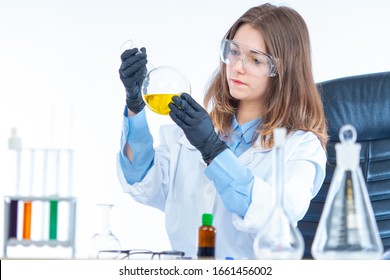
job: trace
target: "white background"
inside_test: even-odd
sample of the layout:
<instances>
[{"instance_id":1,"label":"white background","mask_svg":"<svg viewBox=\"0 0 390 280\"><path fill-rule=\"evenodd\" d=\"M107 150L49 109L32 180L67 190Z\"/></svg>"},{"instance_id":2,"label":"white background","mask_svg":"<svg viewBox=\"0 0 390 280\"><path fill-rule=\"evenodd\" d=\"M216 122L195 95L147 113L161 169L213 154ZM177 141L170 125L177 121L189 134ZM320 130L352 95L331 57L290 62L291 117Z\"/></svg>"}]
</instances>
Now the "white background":
<instances>
[{"instance_id":1,"label":"white background","mask_svg":"<svg viewBox=\"0 0 390 280\"><path fill-rule=\"evenodd\" d=\"M95 232L95 203L100 202L113 203L112 220L113 233L120 239L123 248L145 248L155 250L170 249L164 226L164 214L157 210L138 204L122 191L117 179L115 161L119 145L125 97L124 89L118 76L120 45L131 37L136 44L147 48L150 61L155 66L167 64L178 67L189 77L192 87L192 94L198 101L202 101L204 86L219 63L218 50L220 41L233 22L249 8L265 2L246 0L199 0L195 1L127 0L0 0L0 196L9 195L14 193L15 165L11 162L15 155L7 149L11 127L16 127L22 139L24 147L58 147L74 149L74 160L73 195L77 197L78 203L76 241L78 258L86 258L88 241ZM314 74L316 82L345 76L390 70L390 31L390 2L385 0L358 1L354 0L292 1L270 1L275 4L284 4L297 10L305 18L311 37ZM148 111L149 125L157 143L158 126L171 121L166 117L160 116ZM3 200L0 202L0 224L3 229ZM3 230L0 230L0 241L3 245Z\"/></svg>"}]
</instances>

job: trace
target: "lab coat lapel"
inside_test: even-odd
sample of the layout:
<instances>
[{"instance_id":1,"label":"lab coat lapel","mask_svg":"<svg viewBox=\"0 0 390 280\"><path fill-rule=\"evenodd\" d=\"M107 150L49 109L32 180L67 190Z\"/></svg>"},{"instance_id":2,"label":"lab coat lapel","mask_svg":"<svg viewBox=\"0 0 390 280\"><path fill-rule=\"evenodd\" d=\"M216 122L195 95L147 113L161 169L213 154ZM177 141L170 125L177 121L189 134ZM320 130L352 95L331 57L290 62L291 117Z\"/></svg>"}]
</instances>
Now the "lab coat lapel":
<instances>
[{"instance_id":1,"label":"lab coat lapel","mask_svg":"<svg viewBox=\"0 0 390 280\"><path fill-rule=\"evenodd\" d=\"M270 151L271 150L270 148L256 147L257 148L251 147L240 156L239 159L242 164L247 165L251 163L254 159L256 154L259 153L266 153Z\"/></svg>"},{"instance_id":2,"label":"lab coat lapel","mask_svg":"<svg viewBox=\"0 0 390 280\"><path fill-rule=\"evenodd\" d=\"M196 148L191 144L187 138L184 133L183 133L179 139L177 141L182 145L187 148L191 150L196 150Z\"/></svg>"},{"instance_id":3,"label":"lab coat lapel","mask_svg":"<svg viewBox=\"0 0 390 280\"><path fill-rule=\"evenodd\" d=\"M213 213L213 210L216 198L216 190L214 185L210 180L208 182L199 186L199 190L194 195L194 202L200 213ZM188 149L193 150L197 150L188 140L184 134L178 139L179 143ZM205 169L207 166L205 162L200 158L199 163L194 163L200 165L200 168ZM202 205L198 205L200 201Z\"/></svg>"}]
</instances>

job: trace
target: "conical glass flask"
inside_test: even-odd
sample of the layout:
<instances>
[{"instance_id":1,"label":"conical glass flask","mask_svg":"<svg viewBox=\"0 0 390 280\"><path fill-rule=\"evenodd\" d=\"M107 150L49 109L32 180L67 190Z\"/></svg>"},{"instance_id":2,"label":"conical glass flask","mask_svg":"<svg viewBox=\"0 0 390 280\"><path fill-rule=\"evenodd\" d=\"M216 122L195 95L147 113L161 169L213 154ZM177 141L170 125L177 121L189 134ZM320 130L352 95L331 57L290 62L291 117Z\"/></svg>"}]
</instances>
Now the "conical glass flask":
<instances>
[{"instance_id":1,"label":"conical glass flask","mask_svg":"<svg viewBox=\"0 0 390 280\"><path fill-rule=\"evenodd\" d=\"M304 240L299 230L295 225L291 223L289 218L283 207L284 181L284 143L286 135L286 128L277 128L274 130L273 169L273 185L275 188L275 205L273 210L267 221L255 237L253 245L256 259L275 260L301 259L304 251Z\"/></svg>"},{"instance_id":2,"label":"conical glass flask","mask_svg":"<svg viewBox=\"0 0 390 280\"><path fill-rule=\"evenodd\" d=\"M114 259L118 257L120 253L120 243L116 236L112 234L110 226L110 213L113 206L112 204L97 204L97 211L98 230L96 234L91 237L88 252L88 257L91 259Z\"/></svg>"},{"instance_id":3,"label":"conical glass flask","mask_svg":"<svg viewBox=\"0 0 390 280\"><path fill-rule=\"evenodd\" d=\"M312 254L315 259L381 259L383 252L383 248L369 196L359 163L361 145L356 142L357 136L355 128L350 125L345 125L340 129L339 136L341 143L336 144L336 166L320 220L315 236L311 250Z\"/></svg>"}]
</instances>

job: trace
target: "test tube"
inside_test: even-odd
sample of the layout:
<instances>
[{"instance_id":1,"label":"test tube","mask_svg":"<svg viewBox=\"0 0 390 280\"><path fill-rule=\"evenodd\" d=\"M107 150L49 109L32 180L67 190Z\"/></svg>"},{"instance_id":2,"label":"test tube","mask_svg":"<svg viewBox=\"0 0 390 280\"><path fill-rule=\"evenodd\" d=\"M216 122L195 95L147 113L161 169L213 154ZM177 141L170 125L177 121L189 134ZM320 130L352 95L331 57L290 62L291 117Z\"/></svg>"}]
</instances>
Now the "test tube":
<instances>
[{"instance_id":1,"label":"test tube","mask_svg":"<svg viewBox=\"0 0 390 280\"><path fill-rule=\"evenodd\" d=\"M54 199L55 200L50 200L50 210L49 217L50 215L49 222L50 220L49 229L49 239L52 240L56 240L57 238L58 215L58 200ZM57 196L59 195L60 173L60 162L61 150L59 149L55 151L56 153L56 184L55 195Z\"/></svg>"},{"instance_id":2,"label":"test tube","mask_svg":"<svg viewBox=\"0 0 390 280\"><path fill-rule=\"evenodd\" d=\"M8 146L10 150L15 150L16 154L16 195L20 195L20 189L21 167L21 153L22 147L21 138L17 134L16 128L11 128L11 136L8 140ZM13 238L17 238L17 227L18 223L17 219L18 215L18 200L10 200L10 209L8 217L8 239Z\"/></svg>"},{"instance_id":3,"label":"test tube","mask_svg":"<svg viewBox=\"0 0 390 280\"><path fill-rule=\"evenodd\" d=\"M8 235L8 239L13 238L17 238L17 228L18 204L18 200L11 200L10 203L9 222Z\"/></svg>"},{"instance_id":4,"label":"test tube","mask_svg":"<svg viewBox=\"0 0 390 280\"><path fill-rule=\"evenodd\" d=\"M31 225L32 205L32 201L26 201L24 202L23 221L23 236L22 234L23 239L30 240L31 238ZM29 194L31 197L33 188L34 182L34 174L35 154L35 150L31 148L31 154L30 175L30 192Z\"/></svg>"},{"instance_id":5,"label":"test tube","mask_svg":"<svg viewBox=\"0 0 390 280\"><path fill-rule=\"evenodd\" d=\"M18 220L18 200L14 199L10 201L10 210L8 219L9 223L8 234L8 239L13 238L17 238ZM17 160L16 183L16 195L20 195L20 188L21 166L21 147L19 147L16 151Z\"/></svg>"},{"instance_id":6,"label":"test tube","mask_svg":"<svg viewBox=\"0 0 390 280\"><path fill-rule=\"evenodd\" d=\"M57 232L58 214L58 200L50 200L50 220L49 233L49 239L52 240L56 240L57 238Z\"/></svg>"},{"instance_id":7,"label":"test tube","mask_svg":"<svg viewBox=\"0 0 390 280\"><path fill-rule=\"evenodd\" d=\"M73 150L69 149L68 152L68 186L67 195L70 196L72 195L73 191L72 191L73 173Z\"/></svg>"},{"instance_id":8,"label":"test tube","mask_svg":"<svg viewBox=\"0 0 390 280\"><path fill-rule=\"evenodd\" d=\"M25 201L24 204L24 210L23 229L23 239L30 240L31 238L31 224L32 206L32 202L30 201Z\"/></svg>"},{"instance_id":9,"label":"test tube","mask_svg":"<svg viewBox=\"0 0 390 280\"><path fill-rule=\"evenodd\" d=\"M43 152L43 165L42 184L42 195L45 196L47 195L47 177L48 159L49 150L44 148ZM41 202L43 203L42 208L42 220L41 227L42 225L41 236L41 240L45 240L46 234L45 236L47 224L46 221L47 221L46 217L46 209L47 207L46 202Z\"/></svg>"}]
</instances>

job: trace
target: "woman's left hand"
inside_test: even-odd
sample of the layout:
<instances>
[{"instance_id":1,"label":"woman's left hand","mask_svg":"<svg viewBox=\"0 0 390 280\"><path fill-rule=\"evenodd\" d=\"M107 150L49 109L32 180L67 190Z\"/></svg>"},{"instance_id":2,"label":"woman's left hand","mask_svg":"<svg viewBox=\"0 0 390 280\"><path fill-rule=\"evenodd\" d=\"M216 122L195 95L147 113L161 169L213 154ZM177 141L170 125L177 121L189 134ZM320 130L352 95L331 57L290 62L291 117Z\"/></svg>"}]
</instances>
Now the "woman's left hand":
<instances>
[{"instance_id":1,"label":"woman's left hand","mask_svg":"<svg viewBox=\"0 0 390 280\"><path fill-rule=\"evenodd\" d=\"M170 111L169 115L176 124L181 127L190 143L200 151L205 162L208 163L212 161L216 156L228 147L218 136L214 130L214 126L206 110L199 104L187 93L182 93L179 98L178 96L173 97L172 101L169 105Z\"/></svg>"}]
</instances>

